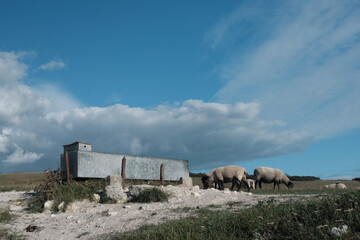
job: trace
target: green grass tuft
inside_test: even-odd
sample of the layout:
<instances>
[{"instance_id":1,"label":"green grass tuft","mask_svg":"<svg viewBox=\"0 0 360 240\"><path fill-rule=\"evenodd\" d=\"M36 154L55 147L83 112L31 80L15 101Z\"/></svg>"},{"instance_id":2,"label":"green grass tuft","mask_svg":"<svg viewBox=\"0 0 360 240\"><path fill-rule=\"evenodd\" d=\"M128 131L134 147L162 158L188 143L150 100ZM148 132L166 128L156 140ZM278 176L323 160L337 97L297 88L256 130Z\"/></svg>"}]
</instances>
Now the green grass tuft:
<instances>
[{"instance_id":1,"label":"green grass tuft","mask_svg":"<svg viewBox=\"0 0 360 240\"><path fill-rule=\"evenodd\" d=\"M110 236L111 239L192 239L225 239L229 240L234 239L336 239L332 236L330 231L332 227L338 227L345 224L349 227L349 232L341 236L344 239L358 239L360 236L360 191L355 192L349 192L320 199L303 202L292 202L277 204L270 201L265 204L261 203L253 207L236 213L229 210L215 211L202 209L197 212L198 217L190 217L166 222L157 226L151 225L144 226L137 230Z\"/></svg>"},{"instance_id":2,"label":"green grass tuft","mask_svg":"<svg viewBox=\"0 0 360 240\"><path fill-rule=\"evenodd\" d=\"M169 194L166 193L160 189L155 187L153 187L151 188L145 189L141 191L139 195L131 200L133 202L145 203L156 202L163 202L168 201L169 197Z\"/></svg>"},{"instance_id":3,"label":"green grass tuft","mask_svg":"<svg viewBox=\"0 0 360 240\"><path fill-rule=\"evenodd\" d=\"M9 208L0 208L0 223L8 223L12 218L12 214L11 216Z\"/></svg>"}]
</instances>

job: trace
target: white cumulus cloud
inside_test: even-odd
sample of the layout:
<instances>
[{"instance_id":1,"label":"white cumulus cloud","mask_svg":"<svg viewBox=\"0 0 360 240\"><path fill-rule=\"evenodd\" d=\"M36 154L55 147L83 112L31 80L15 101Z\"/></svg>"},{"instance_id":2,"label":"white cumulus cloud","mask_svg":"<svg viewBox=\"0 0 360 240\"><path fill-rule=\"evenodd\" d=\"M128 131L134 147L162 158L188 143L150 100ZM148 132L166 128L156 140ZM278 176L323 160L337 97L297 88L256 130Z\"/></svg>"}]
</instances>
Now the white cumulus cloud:
<instances>
[{"instance_id":1,"label":"white cumulus cloud","mask_svg":"<svg viewBox=\"0 0 360 240\"><path fill-rule=\"evenodd\" d=\"M122 153L186 159L190 160L190 166L194 169L210 168L225 164L237 163L257 158L269 157L303 150L313 137L305 132L295 132L282 129L286 124L279 120L269 121L260 118L261 106L259 102L239 102L232 104L227 104L197 100L189 100L171 105L162 105L152 108L131 107L121 104L105 107L84 107L75 99L58 87L50 85L44 85L33 88L13 79L13 84L0 84L1 99L0 110L0 165L4 172L13 169L20 171L33 170L41 171L50 167L55 169L58 165L59 157L62 152L62 145L70 143L77 140L92 143L94 151ZM13 64L13 68L17 69L24 64L19 57ZM3 54L0 63L6 63L14 60ZM11 78L6 74L2 74L1 78Z\"/></svg>"},{"instance_id":2,"label":"white cumulus cloud","mask_svg":"<svg viewBox=\"0 0 360 240\"><path fill-rule=\"evenodd\" d=\"M63 61L59 60L53 60L51 61L40 66L39 65L39 69L44 70L52 71L56 70L60 70L64 68L66 65Z\"/></svg>"}]
</instances>

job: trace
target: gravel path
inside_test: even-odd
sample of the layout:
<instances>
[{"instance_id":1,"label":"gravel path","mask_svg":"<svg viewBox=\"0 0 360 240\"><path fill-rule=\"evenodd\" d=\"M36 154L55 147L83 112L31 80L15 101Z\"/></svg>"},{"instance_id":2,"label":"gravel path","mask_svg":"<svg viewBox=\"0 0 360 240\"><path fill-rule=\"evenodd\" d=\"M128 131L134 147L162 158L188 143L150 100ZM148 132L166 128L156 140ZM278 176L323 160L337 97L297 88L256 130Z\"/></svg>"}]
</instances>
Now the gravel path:
<instances>
[{"instance_id":1,"label":"gravel path","mask_svg":"<svg viewBox=\"0 0 360 240\"><path fill-rule=\"evenodd\" d=\"M66 240L79 238L80 239L95 239L103 234L114 232L120 232L135 229L145 224L157 224L172 219L176 219L194 214L191 210L201 208L218 206L223 209L227 208L229 202L236 202L236 208L242 208L249 207L271 198L280 202L292 200L304 200L312 197L315 195L294 195L290 194L282 195L278 194L270 195L252 195L251 193L231 191L227 189L221 191L214 189L202 190L196 186L191 189L183 187L166 186L161 188L165 191L169 192L172 196L168 202L164 203L157 203L143 204L137 203L115 204L103 204L87 201L75 202L75 210L70 212L55 214L48 212L34 214L30 214L25 211L24 199L29 198L29 193L23 192L6 192L0 193L0 207L10 207L10 211L17 217L10 223L3 226L27 237L27 239L47 239ZM26 226L33 225L39 228L33 232L26 232ZM182 211L184 207L189 211Z\"/></svg>"}]
</instances>

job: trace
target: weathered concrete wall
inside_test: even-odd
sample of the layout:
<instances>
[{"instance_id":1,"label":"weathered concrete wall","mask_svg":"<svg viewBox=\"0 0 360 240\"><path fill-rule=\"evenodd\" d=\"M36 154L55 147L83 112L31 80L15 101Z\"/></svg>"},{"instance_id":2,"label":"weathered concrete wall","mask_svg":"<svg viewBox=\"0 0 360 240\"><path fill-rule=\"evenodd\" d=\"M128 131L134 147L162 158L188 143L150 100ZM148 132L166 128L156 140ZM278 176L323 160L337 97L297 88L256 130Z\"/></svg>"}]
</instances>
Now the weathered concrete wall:
<instances>
[{"instance_id":1,"label":"weathered concrete wall","mask_svg":"<svg viewBox=\"0 0 360 240\"><path fill-rule=\"evenodd\" d=\"M110 175L121 175L122 160L125 155L126 159L126 179L138 179L149 180L160 179L160 170L161 164L164 164L164 176L165 180L170 180L177 181L182 177L189 177L189 169L187 160L182 160L159 158L154 157L138 156L94 152L77 150L69 152L69 157L70 173L73 177L84 178L104 178ZM65 170L65 163L63 155L61 157L61 167Z\"/></svg>"}]
</instances>

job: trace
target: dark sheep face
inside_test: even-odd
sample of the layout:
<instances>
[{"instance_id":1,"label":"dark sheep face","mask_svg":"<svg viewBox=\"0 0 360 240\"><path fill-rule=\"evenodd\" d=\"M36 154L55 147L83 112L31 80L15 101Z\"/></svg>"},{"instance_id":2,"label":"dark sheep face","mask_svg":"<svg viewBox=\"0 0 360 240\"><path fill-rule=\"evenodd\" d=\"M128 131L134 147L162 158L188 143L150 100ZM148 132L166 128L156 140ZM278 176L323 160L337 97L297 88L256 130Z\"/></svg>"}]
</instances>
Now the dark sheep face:
<instances>
[{"instance_id":1,"label":"dark sheep face","mask_svg":"<svg viewBox=\"0 0 360 240\"><path fill-rule=\"evenodd\" d=\"M293 188L293 183L291 182L289 182L287 186L289 187L287 188Z\"/></svg>"},{"instance_id":2,"label":"dark sheep face","mask_svg":"<svg viewBox=\"0 0 360 240\"><path fill-rule=\"evenodd\" d=\"M201 178L204 188L204 189L208 189L210 187L208 179L210 178L207 176L203 176L202 179Z\"/></svg>"}]
</instances>

